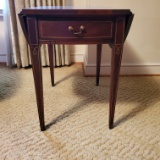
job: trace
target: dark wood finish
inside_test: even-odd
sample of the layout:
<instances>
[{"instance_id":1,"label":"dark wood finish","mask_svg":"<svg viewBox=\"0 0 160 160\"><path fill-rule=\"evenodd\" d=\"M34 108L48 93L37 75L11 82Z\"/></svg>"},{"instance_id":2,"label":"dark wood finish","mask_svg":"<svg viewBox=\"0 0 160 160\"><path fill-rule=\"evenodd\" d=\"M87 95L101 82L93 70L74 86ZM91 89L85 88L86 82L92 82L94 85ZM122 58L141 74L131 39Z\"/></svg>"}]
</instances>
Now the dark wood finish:
<instances>
[{"instance_id":1,"label":"dark wood finish","mask_svg":"<svg viewBox=\"0 0 160 160\"><path fill-rule=\"evenodd\" d=\"M54 41L58 41L60 38L60 41L67 39L76 40L78 36L79 36L84 39L97 39L95 38L112 39L113 37L113 21L89 21L91 22L85 21L74 21L76 20L70 21L52 21L40 20L39 22L38 20L39 32L39 36L41 40L49 39ZM68 27L71 26L73 26L75 30L75 31L79 32L79 30L80 26L84 26L84 30L82 34L80 35L75 36L73 33L68 31ZM94 28L98 29L97 30L97 32L95 32ZM45 31L48 30L48 32ZM106 31L107 29L107 33Z\"/></svg>"},{"instance_id":2,"label":"dark wood finish","mask_svg":"<svg viewBox=\"0 0 160 160\"><path fill-rule=\"evenodd\" d=\"M52 55L56 53L54 53L55 49L53 52L53 46L51 42L49 45L48 43L48 49L49 57L50 67L51 81L52 86L54 86L54 58L53 60L54 56Z\"/></svg>"},{"instance_id":3,"label":"dark wood finish","mask_svg":"<svg viewBox=\"0 0 160 160\"><path fill-rule=\"evenodd\" d=\"M39 116L41 131L45 130L44 115L43 91L42 82L42 71L41 66L40 51L39 46L42 44L48 44L51 78L52 85L54 85L54 73L53 48L52 44L97 44L97 66L96 85L99 85L99 76L100 72L101 56L102 44L109 44L112 48L111 78L110 95L109 106L110 104L109 121L109 129L113 128L114 117L118 84L119 75L122 55L123 49L123 43L127 36L133 19L133 15L131 11L127 9L92 9L68 7L35 7L33 8L24 9L19 13L19 17L22 28L26 38L30 46L33 69L34 80L37 100L37 104Z\"/></svg>"},{"instance_id":4,"label":"dark wood finish","mask_svg":"<svg viewBox=\"0 0 160 160\"><path fill-rule=\"evenodd\" d=\"M44 115L44 111L43 104L44 106L43 98L42 75L41 63L40 50L38 38L37 25L37 23L36 18L29 17L28 19L27 17L27 26L29 34L28 40L30 45L30 49L31 55L33 73L35 85L36 96L37 102L38 111L40 124L41 131L44 131L45 129Z\"/></svg>"},{"instance_id":5,"label":"dark wood finish","mask_svg":"<svg viewBox=\"0 0 160 160\"><path fill-rule=\"evenodd\" d=\"M99 83L100 69L101 61L102 46L102 45L103 44L98 44L97 46L97 50L96 63L96 84L98 87Z\"/></svg>"},{"instance_id":6,"label":"dark wood finish","mask_svg":"<svg viewBox=\"0 0 160 160\"><path fill-rule=\"evenodd\" d=\"M110 98L109 103L110 101L109 108L110 106L109 121L109 128L112 129L113 127L114 116L115 110L116 101L117 93L118 84L120 68L121 64L121 61L123 49L124 36L125 28L125 18L123 17L121 18L117 18L115 24L115 36L114 43L112 47L112 53L111 70L111 75L110 88Z\"/></svg>"},{"instance_id":7,"label":"dark wood finish","mask_svg":"<svg viewBox=\"0 0 160 160\"><path fill-rule=\"evenodd\" d=\"M112 50L112 55L111 68L111 72L110 89L110 94L109 105L110 109L109 118L109 128L112 129L113 127L114 116L115 110L116 101L117 93L118 84L119 74L121 62L123 47L123 45L115 46L117 45L115 45Z\"/></svg>"}]
</instances>

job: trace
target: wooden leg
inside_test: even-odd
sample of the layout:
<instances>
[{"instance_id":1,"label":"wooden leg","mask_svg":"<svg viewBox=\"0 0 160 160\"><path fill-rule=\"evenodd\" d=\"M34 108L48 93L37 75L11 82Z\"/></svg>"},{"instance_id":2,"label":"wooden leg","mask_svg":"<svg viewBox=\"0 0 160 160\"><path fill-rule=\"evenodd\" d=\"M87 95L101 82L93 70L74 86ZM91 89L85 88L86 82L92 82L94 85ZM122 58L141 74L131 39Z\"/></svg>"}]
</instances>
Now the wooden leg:
<instances>
[{"instance_id":1,"label":"wooden leg","mask_svg":"<svg viewBox=\"0 0 160 160\"><path fill-rule=\"evenodd\" d=\"M117 94L118 82L120 69L121 63L122 53L123 49L123 45L114 45L112 51L113 51L112 55L111 70L111 75L110 86L111 84L110 89L110 97L109 101L110 105L109 118L109 128L112 129L113 127L114 117L115 109Z\"/></svg>"},{"instance_id":2,"label":"wooden leg","mask_svg":"<svg viewBox=\"0 0 160 160\"><path fill-rule=\"evenodd\" d=\"M35 85L35 89L37 102L38 111L40 124L41 131L44 131L45 130L44 113L44 109L43 94L42 73L41 61L39 47L38 45L30 45L31 56L33 73L34 81Z\"/></svg>"},{"instance_id":3,"label":"wooden leg","mask_svg":"<svg viewBox=\"0 0 160 160\"><path fill-rule=\"evenodd\" d=\"M96 84L98 87L99 83L100 72L101 60L101 56L102 48L102 44L98 44L97 47L97 54L96 67Z\"/></svg>"},{"instance_id":4,"label":"wooden leg","mask_svg":"<svg viewBox=\"0 0 160 160\"><path fill-rule=\"evenodd\" d=\"M48 44L48 49L49 57L50 67L51 81L52 86L54 86L54 61L53 56L54 58L53 53L54 55L53 50L53 46L50 42L50 44Z\"/></svg>"}]
</instances>

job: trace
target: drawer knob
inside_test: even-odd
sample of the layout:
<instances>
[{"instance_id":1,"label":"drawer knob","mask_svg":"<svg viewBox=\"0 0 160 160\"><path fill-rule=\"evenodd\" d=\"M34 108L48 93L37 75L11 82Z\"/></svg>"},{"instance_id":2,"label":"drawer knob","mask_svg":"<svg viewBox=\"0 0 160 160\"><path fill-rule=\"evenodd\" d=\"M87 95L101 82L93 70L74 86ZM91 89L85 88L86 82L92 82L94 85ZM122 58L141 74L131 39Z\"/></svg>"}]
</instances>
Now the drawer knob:
<instances>
[{"instance_id":1,"label":"drawer knob","mask_svg":"<svg viewBox=\"0 0 160 160\"><path fill-rule=\"evenodd\" d=\"M84 26L80 26L79 31L80 32L76 32L74 28L71 26L69 26L68 29L70 31L75 35L77 36L81 36L83 33L85 29Z\"/></svg>"}]
</instances>

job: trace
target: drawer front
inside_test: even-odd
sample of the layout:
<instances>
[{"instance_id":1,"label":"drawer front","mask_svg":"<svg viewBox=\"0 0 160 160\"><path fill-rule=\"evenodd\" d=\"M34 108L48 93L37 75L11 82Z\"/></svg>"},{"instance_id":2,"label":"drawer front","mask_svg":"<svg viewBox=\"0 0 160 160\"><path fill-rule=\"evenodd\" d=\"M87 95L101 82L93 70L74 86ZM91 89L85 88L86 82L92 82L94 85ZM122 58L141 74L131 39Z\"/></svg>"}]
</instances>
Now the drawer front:
<instances>
[{"instance_id":1,"label":"drawer front","mask_svg":"<svg viewBox=\"0 0 160 160\"><path fill-rule=\"evenodd\" d=\"M64 38L73 39L81 38L86 39L112 39L113 37L113 21L46 21L40 20L38 21L39 31L39 35L40 39L56 39L66 39Z\"/></svg>"}]
</instances>

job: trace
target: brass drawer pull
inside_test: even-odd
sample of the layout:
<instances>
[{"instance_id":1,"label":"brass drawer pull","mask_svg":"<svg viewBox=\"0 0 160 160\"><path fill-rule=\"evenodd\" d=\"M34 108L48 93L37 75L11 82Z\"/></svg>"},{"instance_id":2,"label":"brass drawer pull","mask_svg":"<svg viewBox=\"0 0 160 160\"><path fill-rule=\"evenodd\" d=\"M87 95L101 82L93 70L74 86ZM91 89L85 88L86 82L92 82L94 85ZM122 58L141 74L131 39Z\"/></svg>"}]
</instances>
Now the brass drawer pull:
<instances>
[{"instance_id":1,"label":"brass drawer pull","mask_svg":"<svg viewBox=\"0 0 160 160\"><path fill-rule=\"evenodd\" d=\"M68 29L70 31L75 35L77 36L81 36L83 33L85 29L84 26L80 26L79 31L80 32L76 32L74 28L71 26L69 26Z\"/></svg>"}]
</instances>

